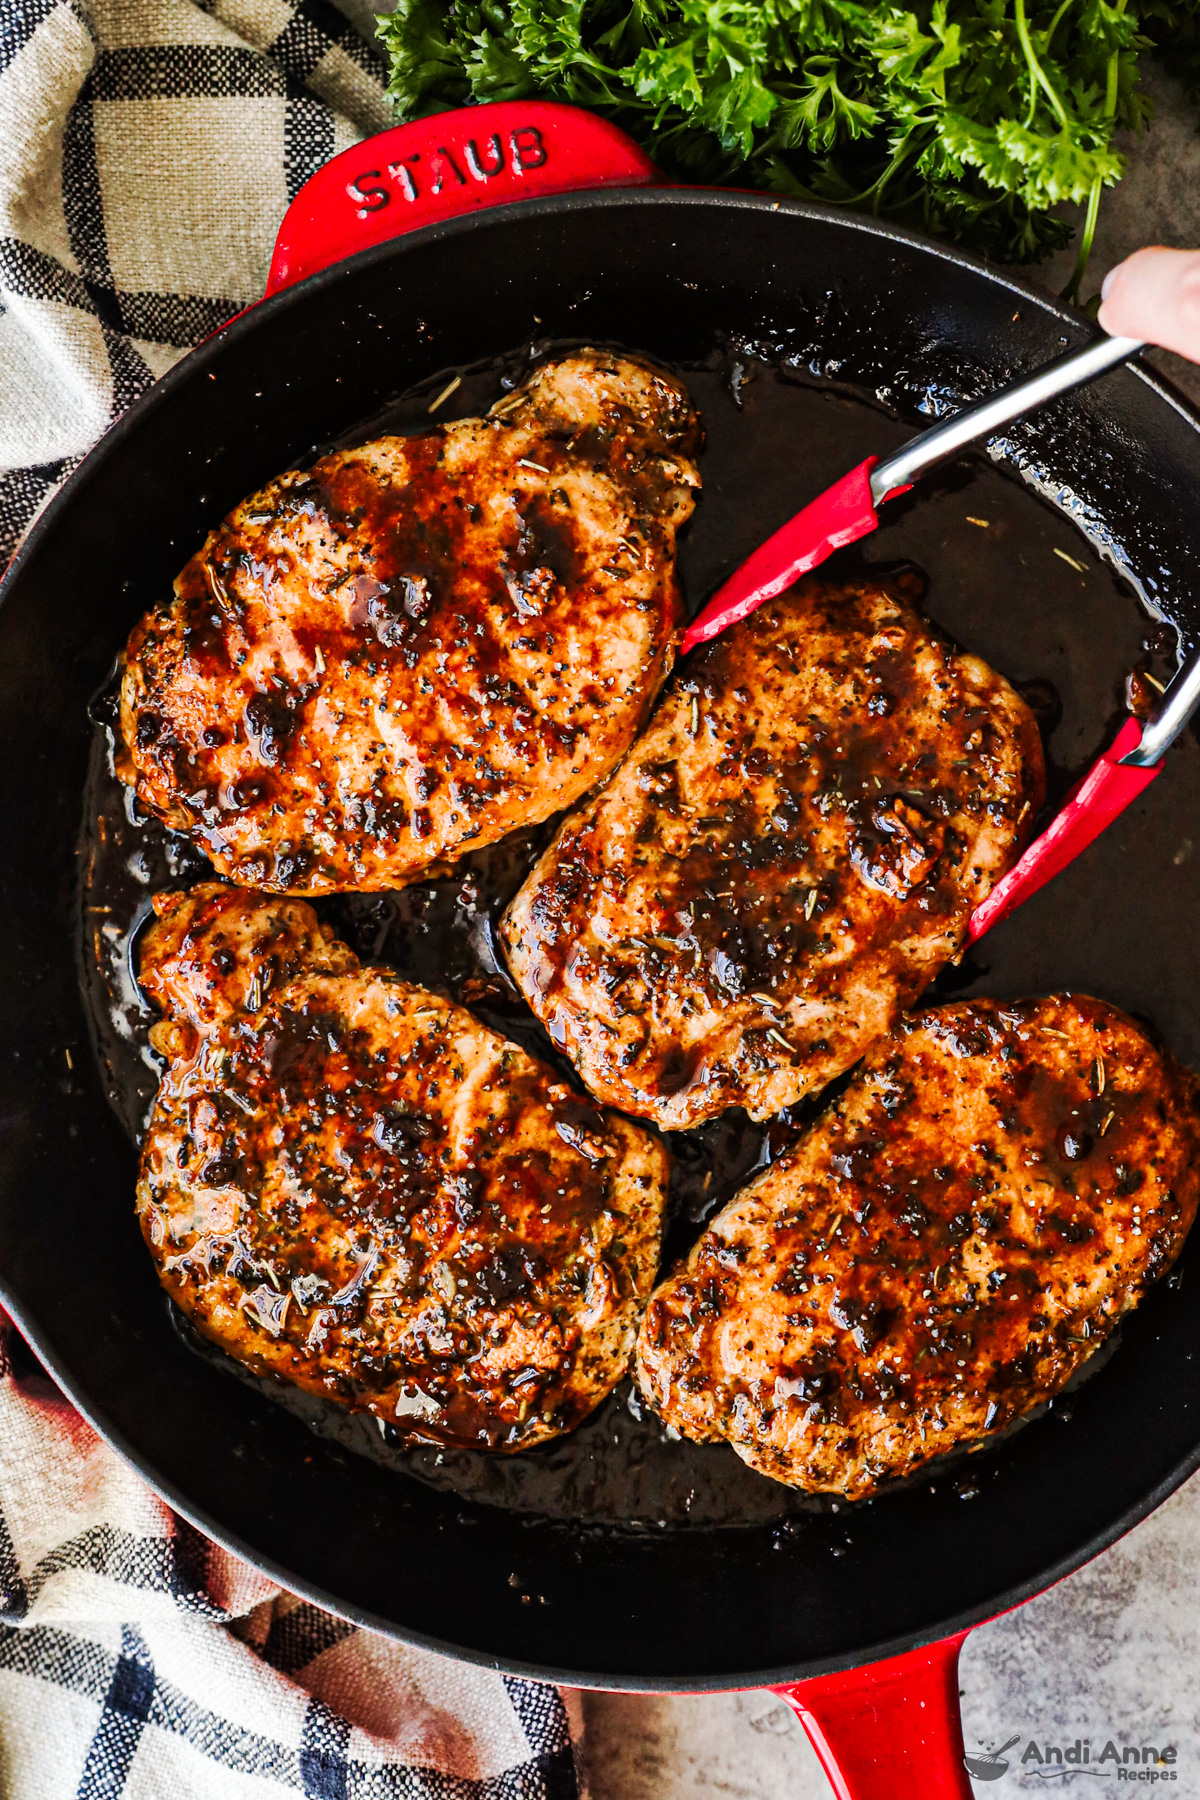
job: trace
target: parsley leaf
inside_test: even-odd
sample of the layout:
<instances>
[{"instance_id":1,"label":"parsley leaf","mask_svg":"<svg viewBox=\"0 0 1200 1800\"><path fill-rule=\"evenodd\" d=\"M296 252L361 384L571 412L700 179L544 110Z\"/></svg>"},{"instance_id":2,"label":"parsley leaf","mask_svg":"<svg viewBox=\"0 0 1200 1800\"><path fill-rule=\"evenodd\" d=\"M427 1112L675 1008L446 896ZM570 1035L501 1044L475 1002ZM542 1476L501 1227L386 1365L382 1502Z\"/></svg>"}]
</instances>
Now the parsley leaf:
<instances>
[{"instance_id":1,"label":"parsley leaf","mask_svg":"<svg viewBox=\"0 0 1200 1800\"><path fill-rule=\"evenodd\" d=\"M669 175L692 181L749 185L853 207L911 223L1005 261L1033 261L1068 242L1072 228L1056 209L1065 203L1085 209L1080 257L1068 292L1080 289L1102 191L1120 179L1125 165L1114 141L1117 130L1142 130L1153 111L1138 83L1139 58L1157 54L1200 103L1200 0L921 0L915 4L861 5L855 0L401 0L378 24L391 64L390 92L402 117L415 117L467 103L540 95L594 108L631 133Z\"/></svg>"}]
</instances>

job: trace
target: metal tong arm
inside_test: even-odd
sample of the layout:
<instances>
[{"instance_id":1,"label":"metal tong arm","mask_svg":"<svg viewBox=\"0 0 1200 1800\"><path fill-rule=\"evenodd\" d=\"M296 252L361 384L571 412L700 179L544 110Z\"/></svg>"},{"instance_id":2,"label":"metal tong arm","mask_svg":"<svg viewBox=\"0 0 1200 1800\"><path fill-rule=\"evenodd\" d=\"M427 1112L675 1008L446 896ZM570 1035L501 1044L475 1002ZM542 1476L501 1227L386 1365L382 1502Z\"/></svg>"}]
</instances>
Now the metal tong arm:
<instances>
[{"instance_id":1,"label":"metal tong arm","mask_svg":"<svg viewBox=\"0 0 1200 1800\"><path fill-rule=\"evenodd\" d=\"M877 506L890 494L908 488L928 470L970 443L993 434L998 428L1063 393L1093 380L1144 348L1143 341L1127 337L1105 337L1053 359L1030 376L968 406L908 441L895 453L877 464L870 473L871 497Z\"/></svg>"},{"instance_id":2,"label":"metal tong arm","mask_svg":"<svg viewBox=\"0 0 1200 1800\"><path fill-rule=\"evenodd\" d=\"M1124 766L1149 769L1156 766L1187 725L1200 702L1200 655L1194 655L1180 669L1167 688L1163 701L1154 714L1143 725L1140 743L1120 759Z\"/></svg>"}]
</instances>

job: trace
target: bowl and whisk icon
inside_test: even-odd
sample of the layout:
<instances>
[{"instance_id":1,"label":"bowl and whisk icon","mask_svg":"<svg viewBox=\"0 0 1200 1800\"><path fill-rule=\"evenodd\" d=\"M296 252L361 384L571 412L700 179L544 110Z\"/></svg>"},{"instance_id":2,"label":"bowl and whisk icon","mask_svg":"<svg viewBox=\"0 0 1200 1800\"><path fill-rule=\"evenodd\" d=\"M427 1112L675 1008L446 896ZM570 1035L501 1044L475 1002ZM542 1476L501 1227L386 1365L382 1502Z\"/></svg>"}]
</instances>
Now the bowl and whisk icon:
<instances>
[{"instance_id":1,"label":"bowl and whisk icon","mask_svg":"<svg viewBox=\"0 0 1200 1800\"><path fill-rule=\"evenodd\" d=\"M964 1755L964 1765L973 1779L989 1781L997 1779L1007 1771L1009 1764L1004 1758L1005 1753L1019 1742L1020 1733L1013 1736L996 1750L975 1754Z\"/></svg>"}]
</instances>

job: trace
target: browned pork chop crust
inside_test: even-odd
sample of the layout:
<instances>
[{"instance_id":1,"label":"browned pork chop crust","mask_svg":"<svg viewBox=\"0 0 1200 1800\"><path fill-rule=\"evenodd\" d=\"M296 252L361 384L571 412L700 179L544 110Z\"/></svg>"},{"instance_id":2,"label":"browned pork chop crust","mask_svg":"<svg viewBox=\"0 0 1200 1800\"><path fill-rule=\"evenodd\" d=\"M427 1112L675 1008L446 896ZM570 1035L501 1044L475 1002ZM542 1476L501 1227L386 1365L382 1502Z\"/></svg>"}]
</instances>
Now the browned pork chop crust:
<instances>
[{"instance_id":1,"label":"browned pork chop crust","mask_svg":"<svg viewBox=\"0 0 1200 1800\"><path fill-rule=\"evenodd\" d=\"M203 1333L245 1364L388 1422L409 1437L516 1452L572 1428L606 1395L628 1366L639 1312L656 1272L669 1159L651 1135L580 1100L547 1069L454 1004L378 968L364 968L303 903L206 883L189 894L160 894L142 957L141 984L169 1016L151 1035L168 1062L144 1145L138 1196L139 1220L165 1288Z\"/></svg>"},{"instance_id":2,"label":"browned pork chop crust","mask_svg":"<svg viewBox=\"0 0 1200 1800\"><path fill-rule=\"evenodd\" d=\"M748 1464L771 1477L813 1491L863 1497L886 1477L908 1475L935 1455L1002 1426L1055 1393L1174 1260L1195 1217L1200 1183L1196 1080L1126 1015L1094 999L1062 996L1010 1005L978 999L916 1014L876 1045L847 1091L797 1144L718 1214L678 1273L658 1288L645 1315L638 1347L638 1380L655 1407L680 1433L698 1440L726 1438Z\"/></svg>"},{"instance_id":3,"label":"browned pork chop crust","mask_svg":"<svg viewBox=\"0 0 1200 1800\"><path fill-rule=\"evenodd\" d=\"M199 839L220 874L270 892L393 888L560 809L603 780L634 739L670 666L680 611L674 566L675 532L693 510L699 428L685 391L673 377L634 358L591 350L544 365L488 414L324 457L307 473L289 471L237 507L181 572L174 597L145 616L130 637L121 694L119 771L151 813Z\"/></svg>"},{"instance_id":4,"label":"browned pork chop crust","mask_svg":"<svg viewBox=\"0 0 1200 1800\"><path fill-rule=\"evenodd\" d=\"M970 913L1013 861L1043 796L1043 761L1035 719L1012 688L977 657L955 652L912 608L900 583L839 584L810 578L703 650L673 681L649 727L605 789L567 820L511 906L502 929L510 964L525 997L598 1098L670 1130L692 1126L737 1103L760 1119L814 1091L853 1064L962 945Z\"/></svg>"}]
</instances>

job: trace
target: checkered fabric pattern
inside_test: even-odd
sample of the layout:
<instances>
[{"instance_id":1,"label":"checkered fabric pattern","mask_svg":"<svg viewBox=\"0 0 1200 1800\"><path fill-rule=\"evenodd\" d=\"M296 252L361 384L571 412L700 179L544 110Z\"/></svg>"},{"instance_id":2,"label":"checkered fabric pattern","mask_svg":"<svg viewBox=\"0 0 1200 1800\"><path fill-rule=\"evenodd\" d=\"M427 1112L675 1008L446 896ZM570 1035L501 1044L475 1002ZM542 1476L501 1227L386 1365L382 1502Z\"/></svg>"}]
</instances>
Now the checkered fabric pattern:
<instances>
[{"instance_id":1,"label":"checkered fabric pattern","mask_svg":"<svg viewBox=\"0 0 1200 1800\"><path fill-rule=\"evenodd\" d=\"M396 122L385 98L382 62L328 0L0 0L0 568L37 511L111 421L188 349L262 294L275 232L290 199L323 162L364 135Z\"/></svg>"},{"instance_id":2,"label":"checkered fabric pattern","mask_svg":"<svg viewBox=\"0 0 1200 1800\"><path fill-rule=\"evenodd\" d=\"M577 1695L401 1647L290 1597L172 1514L69 1406L9 1333L0 1366L0 1793L13 1800L295 1800L579 1800Z\"/></svg>"}]
</instances>

